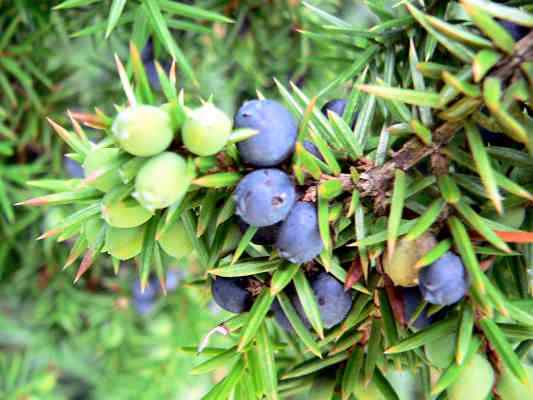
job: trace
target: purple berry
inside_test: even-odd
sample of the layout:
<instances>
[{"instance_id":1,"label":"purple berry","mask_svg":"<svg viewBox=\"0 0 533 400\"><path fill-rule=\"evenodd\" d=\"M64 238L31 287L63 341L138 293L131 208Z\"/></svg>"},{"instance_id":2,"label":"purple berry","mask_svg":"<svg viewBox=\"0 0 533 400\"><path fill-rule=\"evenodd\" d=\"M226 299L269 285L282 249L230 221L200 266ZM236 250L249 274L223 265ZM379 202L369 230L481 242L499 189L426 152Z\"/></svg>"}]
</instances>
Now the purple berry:
<instances>
[{"instance_id":1,"label":"purple berry","mask_svg":"<svg viewBox=\"0 0 533 400\"><path fill-rule=\"evenodd\" d=\"M237 203L236 212L246 223L253 226L262 227L276 224L287 216L296 199L296 192L294 184L288 175L281 171L276 169L261 169L250 173L243 178L238 184L234 194Z\"/></svg>"},{"instance_id":2,"label":"purple berry","mask_svg":"<svg viewBox=\"0 0 533 400\"><path fill-rule=\"evenodd\" d=\"M322 272L312 280L311 286L315 295L319 308L323 324L326 329L329 329L343 321L352 307L352 297L350 292L345 290L343 284L330 274L325 272Z\"/></svg>"},{"instance_id":3,"label":"purple berry","mask_svg":"<svg viewBox=\"0 0 533 400\"><path fill-rule=\"evenodd\" d=\"M148 282L143 292L141 289L141 284L139 279L135 280L132 290L133 298L140 301L147 301L154 300L158 294L160 286L156 278L151 278Z\"/></svg>"},{"instance_id":4,"label":"purple berry","mask_svg":"<svg viewBox=\"0 0 533 400\"><path fill-rule=\"evenodd\" d=\"M238 128L250 128L260 131L257 135L238 143L239 152L244 161L255 166L264 167L275 166L286 160L293 151L297 135L297 125L296 121L290 112L278 102L271 100L252 100L244 103L238 111L235 117L235 126Z\"/></svg>"},{"instance_id":5,"label":"purple berry","mask_svg":"<svg viewBox=\"0 0 533 400\"><path fill-rule=\"evenodd\" d=\"M337 325L345 319L352 306L352 297L350 293L344 290L344 286L334 277L326 272L322 272L312 279L311 284L319 309L323 325L327 330ZM271 309L274 313L275 318L282 328L288 331L292 331L292 326L283 311L279 303L276 300L272 305ZM289 296L291 302L305 326L309 328L310 324L306 317L302 306L297 294L293 291L289 290Z\"/></svg>"},{"instance_id":6,"label":"purple berry","mask_svg":"<svg viewBox=\"0 0 533 400\"><path fill-rule=\"evenodd\" d=\"M467 292L469 287L469 278L461 259L452 252L447 252L431 265L422 269L419 274L419 286L424 299L430 303L440 305L450 305L455 303L463 298Z\"/></svg>"},{"instance_id":7,"label":"purple berry","mask_svg":"<svg viewBox=\"0 0 533 400\"><path fill-rule=\"evenodd\" d=\"M246 278L227 278L217 277L212 283L212 295L214 300L221 308L234 313L242 313L247 311L251 308L253 301L253 297L248 288L250 280Z\"/></svg>"},{"instance_id":8,"label":"purple berry","mask_svg":"<svg viewBox=\"0 0 533 400\"><path fill-rule=\"evenodd\" d=\"M282 222L280 222L273 225L258 228L256 232L251 241L256 244L260 245L269 246L274 245L277 239ZM244 222L239 216L237 221L240 231L244 234L250 225Z\"/></svg>"},{"instance_id":9,"label":"purple berry","mask_svg":"<svg viewBox=\"0 0 533 400\"><path fill-rule=\"evenodd\" d=\"M147 77L151 87L156 91L160 91L161 87L158 73L157 72L155 61L155 55L153 45L153 39L149 37L149 39L145 46L142 50L141 55L141 59L143 63ZM171 67L170 61L164 61L161 65L164 70L167 74Z\"/></svg>"},{"instance_id":10,"label":"purple berry","mask_svg":"<svg viewBox=\"0 0 533 400\"><path fill-rule=\"evenodd\" d=\"M134 307L140 315L145 315L149 313L154 309L155 305L156 298L159 292L160 288L158 281L154 277L148 281L144 291L141 291L140 279L136 279L133 285L132 290L132 302Z\"/></svg>"},{"instance_id":11,"label":"purple berry","mask_svg":"<svg viewBox=\"0 0 533 400\"><path fill-rule=\"evenodd\" d=\"M84 171L82 166L76 161L70 158L64 156L64 160L63 165L65 170L70 177L75 178L83 179L84 177Z\"/></svg>"},{"instance_id":12,"label":"purple berry","mask_svg":"<svg viewBox=\"0 0 533 400\"><path fill-rule=\"evenodd\" d=\"M139 315L146 315L150 313L154 310L155 306L155 302L153 301L140 301L142 300L133 299L133 305Z\"/></svg>"},{"instance_id":13,"label":"purple berry","mask_svg":"<svg viewBox=\"0 0 533 400\"><path fill-rule=\"evenodd\" d=\"M172 291L177 289L185 276L185 274L182 269L174 268L167 270L166 278L165 282L167 291Z\"/></svg>"},{"instance_id":14,"label":"purple berry","mask_svg":"<svg viewBox=\"0 0 533 400\"><path fill-rule=\"evenodd\" d=\"M328 111L331 111L335 113L340 117L343 117L344 112L347 104L347 100L338 98L340 99L333 99L324 104L321 110L323 114L327 117L328 115ZM352 129L354 128L357 117L357 113L355 113L353 117L351 125Z\"/></svg>"},{"instance_id":15,"label":"purple berry","mask_svg":"<svg viewBox=\"0 0 533 400\"><path fill-rule=\"evenodd\" d=\"M335 113L339 116L342 117L347 104L347 101L344 99L339 99L341 98L337 99L333 99L324 104L322 108L321 109L322 113L327 116L329 110Z\"/></svg>"},{"instance_id":16,"label":"purple berry","mask_svg":"<svg viewBox=\"0 0 533 400\"><path fill-rule=\"evenodd\" d=\"M310 261L315 257L320 254L323 248L323 243L319 232L317 212L315 206L311 203L299 201L295 204L288 215L287 219L283 223L281 227L276 245L282 257L294 263L304 263Z\"/></svg>"},{"instance_id":17,"label":"purple berry","mask_svg":"<svg viewBox=\"0 0 533 400\"><path fill-rule=\"evenodd\" d=\"M402 297L403 297L404 312L406 320L409 321L412 317L422 301L422 295L418 287L401 288ZM431 325L432 319L426 315L428 310L424 309L417 319L413 322L412 326L419 330Z\"/></svg>"}]
</instances>

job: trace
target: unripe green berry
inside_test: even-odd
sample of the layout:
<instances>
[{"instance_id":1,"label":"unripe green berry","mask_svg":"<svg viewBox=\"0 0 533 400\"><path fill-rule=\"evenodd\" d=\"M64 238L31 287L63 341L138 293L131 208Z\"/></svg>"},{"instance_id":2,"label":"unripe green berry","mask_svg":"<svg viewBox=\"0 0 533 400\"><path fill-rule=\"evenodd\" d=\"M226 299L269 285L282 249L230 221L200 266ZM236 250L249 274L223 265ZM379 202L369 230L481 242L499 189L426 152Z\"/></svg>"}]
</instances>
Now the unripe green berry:
<instances>
[{"instance_id":1,"label":"unripe green berry","mask_svg":"<svg viewBox=\"0 0 533 400\"><path fill-rule=\"evenodd\" d=\"M521 382L515 377L513 373L506 368L504 369L497 386L496 390L502 399L507 400L523 400L531 397L533 392L533 366L522 363L522 365L525 370L528 377L528 381L527 384Z\"/></svg>"},{"instance_id":2,"label":"unripe green berry","mask_svg":"<svg viewBox=\"0 0 533 400\"><path fill-rule=\"evenodd\" d=\"M157 107L146 105L137 105L125 109L120 112L116 118L112 126L112 131L120 146L125 151L134 155L144 157L156 155L167 149L173 139L173 132L171 119L167 111Z\"/></svg>"},{"instance_id":3,"label":"unripe green berry","mask_svg":"<svg viewBox=\"0 0 533 400\"><path fill-rule=\"evenodd\" d=\"M117 228L109 227L106 232L106 238L105 247L106 251L114 257L120 260L128 260L138 255L142 250L145 228L146 227L142 226L141 227L129 228Z\"/></svg>"},{"instance_id":4,"label":"unripe green berry","mask_svg":"<svg viewBox=\"0 0 533 400\"><path fill-rule=\"evenodd\" d=\"M463 368L455 382L448 388L447 392L449 400L486 400L491 391L495 379L495 375L491 365L483 355L475 353Z\"/></svg>"},{"instance_id":5,"label":"unripe green berry","mask_svg":"<svg viewBox=\"0 0 533 400\"><path fill-rule=\"evenodd\" d=\"M159 243L164 251L169 255L173 257L178 259L188 255L192 252L193 248L189 238L185 229L183 225L180 221L174 223L164 232L159 240Z\"/></svg>"},{"instance_id":6,"label":"unripe green berry","mask_svg":"<svg viewBox=\"0 0 533 400\"><path fill-rule=\"evenodd\" d=\"M187 118L182 129L182 139L184 144L189 151L200 156L206 156L215 154L222 150L226 143L232 131L232 120L222 111L209 102L196 109L188 112Z\"/></svg>"},{"instance_id":7,"label":"unripe green berry","mask_svg":"<svg viewBox=\"0 0 533 400\"><path fill-rule=\"evenodd\" d=\"M431 234L427 233L415 240L399 239L393 255L389 260L388 253L384 259L384 269L387 274L396 285L407 287L416 286L418 283L418 271L415 267L416 262L436 244L436 240Z\"/></svg>"},{"instance_id":8,"label":"unripe green berry","mask_svg":"<svg viewBox=\"0 0 533 400\"><path fill-rule=\"evenodd\" d=\"M165 208L171 205L180 199L186 193L190 183L190 178L188 175L185 160L179 155L169 152L164 152L146 162L140 170L136 178L135 187L135 191L133 197L137 199L142 206L151 211L157 209Z\"/></svg>"},{"instance_id":9,"label":"unripe green berry","mask_svg":"<svg viewBox=\"0 0 533 400\"><path fill-rule=\"evenodd\" d=\"M103 192L107 192L116 187L122 184L118 168L113 168L113 166L119 159L120 150L116 148L99 148L88 153L83 163L83 167L86 177L89 177L94 174L110 168L110 170L90 183L90 186L95 188Z\"/></svg>"},{"instance_id":10,"label":"unripe green berry","mask_svg":"<svg viewBox=\"0 0 533 400\"><path fill-rule=\"evenodd\" d=\"M116 228L130 228L142 225L151 218L153 214L140 205L138 202L132 199L125 199L127 200L117 201L106 205L102 204L102 216L109 225Z\"/></svg>"},{"instance_id":11,"label":"unripe green berry","mask_svg":"<svg viewBox=\"0 0 533 400\"><path fill-rule=\"evenodd\" d=\"M438 368L445 369L451 364L454 359L456 346L456 334L450 334L440 338L429 343L425 346L425 352L428 359L432 365Z\"/></svg>"}]
</instances>

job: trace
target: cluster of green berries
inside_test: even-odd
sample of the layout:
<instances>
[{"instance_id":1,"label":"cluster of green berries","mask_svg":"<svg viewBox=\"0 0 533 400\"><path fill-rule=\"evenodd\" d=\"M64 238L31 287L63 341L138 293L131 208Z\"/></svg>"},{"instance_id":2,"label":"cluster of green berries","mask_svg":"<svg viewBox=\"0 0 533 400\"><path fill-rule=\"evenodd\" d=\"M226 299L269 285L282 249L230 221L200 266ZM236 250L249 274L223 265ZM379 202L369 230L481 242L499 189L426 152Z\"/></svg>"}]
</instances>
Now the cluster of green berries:
<instances>
[{"instance_id":1,"label":"cluster of green berries","mask_svg":"<svg viewBox=\"0 0 533 400\"><path fill-rule=\"evenodd\" d=\"M227 115L210 103L206 103L195 109L186 109L186 115L181 124L176 122L168 106L134 105L121 110L112 123L111 131L117 147L96 147L88 153L83 163L84 174L90 185L105 194L102 202L101 214L108 227L106 231L105 250L114 257L120 260L130 259L138 255L142 250L146 225L156 212L179 202L189 190L194 174L194 168L189 167L185 158L169 148L180 139L186 150L193 154L200 156L212 155L220 151L226 144L232 129L232 121ZM159 244L168 255L178 258L191 254L192 247L181 223L179 221L167 228L159 238ZM97 221L92 224L92 234L88 238L96 236L102 221Z\"/></svg>"}]
</instances>

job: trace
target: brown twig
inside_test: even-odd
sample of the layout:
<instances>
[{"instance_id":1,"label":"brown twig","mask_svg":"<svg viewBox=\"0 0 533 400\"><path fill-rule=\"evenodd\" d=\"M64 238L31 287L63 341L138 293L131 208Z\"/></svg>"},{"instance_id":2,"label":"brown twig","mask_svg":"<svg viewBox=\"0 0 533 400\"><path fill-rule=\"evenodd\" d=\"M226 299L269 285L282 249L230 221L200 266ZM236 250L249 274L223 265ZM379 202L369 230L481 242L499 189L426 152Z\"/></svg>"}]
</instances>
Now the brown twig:
<instances>
[{"instance_id":1,"label":"brown twig","mask_svg":"<svg viewBox=\"0 0 533 400\"><path fill-rule=\"evenodd\" d=\"M377 199L382 199L386 197L386 193L390 188L394 175L394 171L399 168L405 171L409 169L428 156L435 154L444 146L450 142L457 131L461 128L462 124L456 121L454 122L448 121L439 126L433 133L432 137L433 141L430 145L423 144L418 138L414 138L405 143L401 149L392 155L394 156L382 166L372 168L367 172L361 174L361 178L356 186L362 197L373 197ZM497 64L489 75L495 77L506 80L510 78L524 60L533 60L533 30L516 44L514 53L504 58Z\"/></svg>"}]
</instances>

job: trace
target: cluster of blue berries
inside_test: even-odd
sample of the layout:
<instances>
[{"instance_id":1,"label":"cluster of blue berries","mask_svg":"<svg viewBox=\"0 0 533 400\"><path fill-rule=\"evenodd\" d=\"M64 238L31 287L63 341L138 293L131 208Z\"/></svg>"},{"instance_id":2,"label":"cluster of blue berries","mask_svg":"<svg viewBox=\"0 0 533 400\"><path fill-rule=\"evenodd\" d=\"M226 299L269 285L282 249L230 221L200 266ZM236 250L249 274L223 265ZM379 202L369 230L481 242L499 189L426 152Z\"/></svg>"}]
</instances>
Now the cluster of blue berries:
<instances>
[{"instance_id":1,"label":"cluster of blue berries","mask_svg":"<svg viewBox=\"0 0 533 400\"><path fill-rule=\"evenodd\" d=\"M247 128L257 130L258 134L238 144L240 156L247 164L259 168L247 174L239 183L234 195L237 204L236 213L240 218L242 227L252 226L257 227L258 231L252 240L255 244L272 245L279 251L280 256L294 263L307 263L323 251L323 244L319 234L317 213L314 204L298 201L297 189L291 177L278 167L293 153L297 137L297 122L288 110L276 101L270 100L253 100L245 103L238 111L235 117L235 125L239 128ZM320 153L311 142L305 142L305 148L315 156L320 157Z\"/></svg>"},{"instance_id":2,"label":"cluster of blue berries","mask_svg":"<svg viewBox=\"0 0 533 400\"><path fill-rule=\"evenodd\" d=\"M293 263L301 264L309 262L319 255L323 249L323 243L319 232L317 211L314 203L298 200L299 192L292 178L280 167L293 153L297 138L298 125L295 119L287 109L274 100L253 100L244 103L235 116L235 127L253 129L259 132L254 136L238 143L240 157L247 165L257 168L245 176L238 184L234 194L239 228L244 232L251 226L258 228L251 241L255 244L274 247L281 257ZM334 277L326 273L321 273L311 278L311 283L325 327L330 328L343 320L351 307L352 297ZM251 283L248 278L217 278L212 285L212 295L217 304L230 312L239 313L249 311L253 302L253 296L250 289ZM347 102L342 99L336 99L327 103L322 110L325 115L330 111L342 115ZM292 330L291 326L277 302L271 307L276 319L284 329ZM305 326L309 325L295 291L291 289L287 292ZM314 144L309 141L303 141L304 148L319 160L322 156Z\"/></svg>"}]
</instances>

